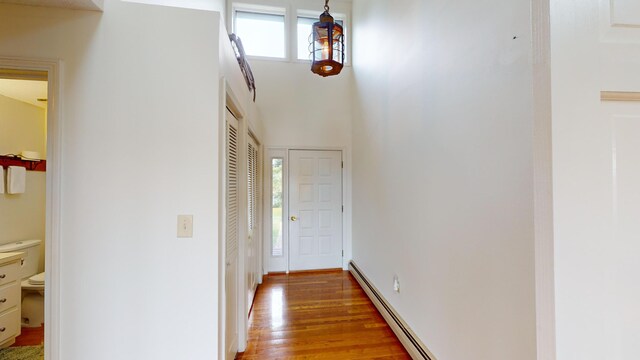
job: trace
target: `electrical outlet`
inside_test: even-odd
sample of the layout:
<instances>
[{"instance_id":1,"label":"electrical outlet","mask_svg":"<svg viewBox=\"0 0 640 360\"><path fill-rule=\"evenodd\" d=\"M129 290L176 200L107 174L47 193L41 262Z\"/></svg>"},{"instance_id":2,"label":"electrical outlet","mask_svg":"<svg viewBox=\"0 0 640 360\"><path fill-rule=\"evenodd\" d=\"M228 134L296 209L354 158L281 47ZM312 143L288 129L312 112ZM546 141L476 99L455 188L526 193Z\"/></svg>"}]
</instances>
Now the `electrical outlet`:
<instances>
[{"instance_id":1,"label":"electrical outlet","mask_svg":"<svg viewBox=\"0 0 640 360\"><path fill-rule=\"evenodd\" d=\"M177 234L177 238L193 238L193 215L178 215Z\"/></svg>"},{"instance_id":2,"label":"electrical outlet","mask_svg":"<svg viewBox=\"0 0 640 360\"><path fill-rule=\"evenodd\" d=\"M400 291L400 283L397 275L394 275L393 282L393 288L394 292L399 293Z\"/></svg>"}]
</instances>

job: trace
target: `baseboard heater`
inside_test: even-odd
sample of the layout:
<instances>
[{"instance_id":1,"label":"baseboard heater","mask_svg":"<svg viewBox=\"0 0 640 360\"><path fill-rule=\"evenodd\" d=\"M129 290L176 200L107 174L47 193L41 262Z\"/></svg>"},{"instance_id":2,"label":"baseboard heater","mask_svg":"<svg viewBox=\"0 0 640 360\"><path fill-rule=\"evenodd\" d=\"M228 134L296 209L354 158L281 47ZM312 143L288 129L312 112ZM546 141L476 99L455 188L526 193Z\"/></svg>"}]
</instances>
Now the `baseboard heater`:
<instances>
[{"instance_id":1,"label":"baseboard heater","mask_svg":"<svg viewBox=\"0 0 640 360\"><path fill-rule=\"evenodd\" d=\"M432 354L409 327L405 321L401 318L395 310L372 284L354 262L350 260L349 269L351 273L363 289L394 332L413 360L436 360Z\"/></svg>"}]
</instances>

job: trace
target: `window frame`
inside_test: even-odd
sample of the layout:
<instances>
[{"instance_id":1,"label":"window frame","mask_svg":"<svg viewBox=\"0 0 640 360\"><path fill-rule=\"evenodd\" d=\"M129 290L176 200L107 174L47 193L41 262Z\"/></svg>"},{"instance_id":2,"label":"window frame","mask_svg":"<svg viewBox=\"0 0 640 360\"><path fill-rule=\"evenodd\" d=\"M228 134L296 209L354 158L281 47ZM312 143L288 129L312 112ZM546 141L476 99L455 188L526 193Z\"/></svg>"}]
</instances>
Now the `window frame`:
<instances>
[{"instance_id":1,"label":"window frame","mask_svg":"<svg viewBox=\"0 0 640 360\"><path fill-rule=\"evenodd\" d=\"M288 148L272 147L274 148L264 147L264 156L262 162L265 170L263 180L265 190L263 194L263 219L264 223L263 230L263 264L264 272L287 272L289 269L289 243L288 186ZM273 232L272 225L273 216L272 207L272 181L272 162L274 158L279 158L283 159L282 166L282 187L283 195L282 222L283 220L282 234L283 256L272 257L272 236Z\"/></svg>"},{"instance_id":2,"label":"window frame","mask_svg":"<svg viewBox=\"0 0 640 360\"><path fill-rule=\"evenodd\" d=\"M269 202L270 208L271 218L270 226L271 232L269 254L270 258L284 258L285 254L285 226L289 226L286 220L285 207L285 160L284 156L275 155L270 157L271 166L269 170L270 172L270 197L271 201ZM273 214L274 204L273 200L274 190L273 186L274 178L274 165L273 167L274 160L280 160L281 172L280 177L281 175L281 196L282 200L281 209L282 212L280 216L281 226L281 245L280 254L276 255L274 252L273 241Z\"/></svg>"},{"instance_id":3,"label":"window frame","mask_svg":"<svg viewBox=\"0 0 640 360\"><path fill-rule=\"evenodd\" d=\"M279 6L270 6L253 4L239 3L233 2L231 9L231 33L236 33L236 12L243 12L268 15L283 16L284 20L283 24L284 28L284 57L276 57L252 55L247 54L247 59L252 59L272 61L280 61L289 62L291 55L289 50L290 48L290 40L291 36L289 27L290 17L289 12L287 7Z\"/></svg>"},{"instance_id":4,"label":"window frame","mask_svg":"<svg viewBox=\"0 0 640 360\"><path fill-rule=\"evenodd\" d=\"M305 64L310 64L310 59L298 59L298 46L297 42L298 32L297 28L298 22L298 17L302 17L318 19L323 9L308 10L308 4L299 4L297 0L252 0L261 2L256 4L227 0L227 22L230 33L235 33L236 12L238 11L272 15L284 15L285 27L284 35L285 57L267 57L263 56L247 55L247 59ZM351 8L343 3L337 3L332 8L331 13L334 19L343 21L343 26L345 38L345 61L344 66L349 67L352 65L352 53L350 26Z\"/></svg>"}]
</instances>

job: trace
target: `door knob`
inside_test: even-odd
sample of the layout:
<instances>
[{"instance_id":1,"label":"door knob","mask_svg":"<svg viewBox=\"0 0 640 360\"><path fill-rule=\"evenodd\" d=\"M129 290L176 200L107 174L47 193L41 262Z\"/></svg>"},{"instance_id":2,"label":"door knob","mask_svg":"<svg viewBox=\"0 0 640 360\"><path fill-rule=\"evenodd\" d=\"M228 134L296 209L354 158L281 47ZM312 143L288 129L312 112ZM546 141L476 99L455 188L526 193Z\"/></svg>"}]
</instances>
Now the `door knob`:
<instances>
[{"instance_id":1,"label":"door knob","mask_svg":"<svg viewBox=\"0 0 640 360\"><path fill-rule=\"evenodd\" d=\"M297 217L295 216L291 216L290 220L291 218L291 221L297 221Z\"/></svg>"}]
</instances>

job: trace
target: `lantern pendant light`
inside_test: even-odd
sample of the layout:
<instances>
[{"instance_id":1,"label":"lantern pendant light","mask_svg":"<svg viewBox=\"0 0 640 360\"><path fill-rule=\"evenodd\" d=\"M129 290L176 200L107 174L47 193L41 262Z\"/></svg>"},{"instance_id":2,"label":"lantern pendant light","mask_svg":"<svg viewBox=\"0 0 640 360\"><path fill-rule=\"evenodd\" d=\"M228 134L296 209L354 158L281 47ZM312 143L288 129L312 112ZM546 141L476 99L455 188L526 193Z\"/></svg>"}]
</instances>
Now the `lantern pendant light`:
<instances>
[{"instance_id":1,"label":"lantern pendant light","mask_svg":"<svg viewBox=\"0 0 640 360\"><path fill-rule=\"evenodd\" d=\"M324 12L319 16L319 22L314 23L312 29L310 49L311 49L312 61L311 71L323 77L335 75L339 74L343 67L344 61L344 34L343 27L335 22L333 17L329 14L329 8L328 4L329 0L325 0Z\"/></svg>"}]
</instances>

